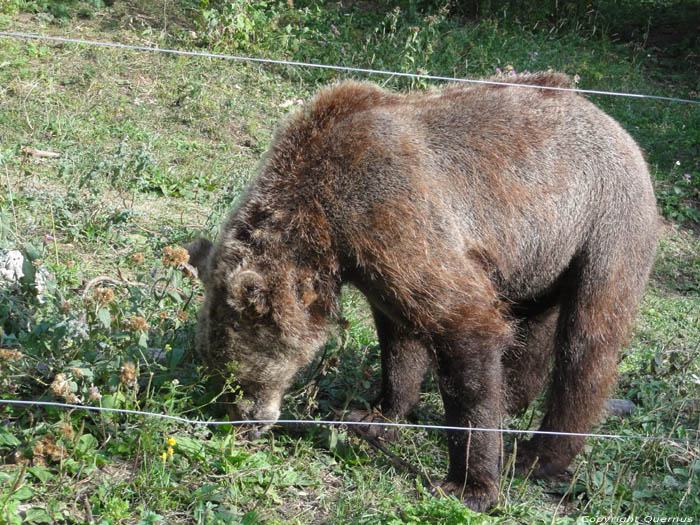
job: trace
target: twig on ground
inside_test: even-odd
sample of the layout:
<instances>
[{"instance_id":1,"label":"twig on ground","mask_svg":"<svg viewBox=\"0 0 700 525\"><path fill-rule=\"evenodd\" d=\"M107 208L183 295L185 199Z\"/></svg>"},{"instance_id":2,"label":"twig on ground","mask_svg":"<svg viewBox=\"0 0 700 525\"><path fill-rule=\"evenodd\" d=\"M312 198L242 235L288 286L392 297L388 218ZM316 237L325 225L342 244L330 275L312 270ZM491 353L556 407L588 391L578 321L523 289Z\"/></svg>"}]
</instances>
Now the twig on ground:
<instances>
[{"instance_id":1,"label":"twig on ground","mask_svg":"<svg viewBox=\"0 0 700 525\"><path fill-rule=\"evenodd\" d=\"M108 276L103 275L95 277L86 284L82 293L82 296L85 297L90 288L95 285L102 282L108 282L116 285L125 284L133 286L145 286L145 284L128 280L124 278L119 268L118 273L121 280L116 279Z\"/></svg>"},{"instance_id":2,"label":"twig on ground","mask_svg":"<svg viewBox=\"0 0 700 525\"><path fill-rule=\"evenodd\" d=\"M57 158L61 157L61 153L59 153L27 147L28 146L23 146L20 150L24 153L31 156L43 158Z\"/></svg>"},{"instance_id":3,"label":"twig on ground","mask_svg":"<svg viewBox=\"0 0 700 525\"><path fill-rule=\"evenodd\" d=\"M355 434L388 457L393 464L400 469L406 471L420 481L427 488L431 488L432 484L428 476L413 465L409 463L389 450L375 437L371 436L360 427L353 425L351 428Z\"/></svg>"},{"instance_id":4,"label":"twig on ground","mask_svg":"<svg viewBox=\"0 0 700 525\"><path fill-rule=\"evenodd\" d=\"M82 498L83 505L85 509L85 513L87 521L87 523L92 524L94 523L94 519L92 514L91 505L88 498L87 494L83 494L83 500Z\"/></svg>"},{"instance_id":5,"label":"twig on ground","mask_svg":"<svg viewBox=\"0 0 700 525\"><path fill-rule=\"evenodd\" d=\"M132 220L132 224L133 224L138 228L144 231L149 234L158 236L162 234L161 233L151 230Z\"/></svg>"}]
</instances>

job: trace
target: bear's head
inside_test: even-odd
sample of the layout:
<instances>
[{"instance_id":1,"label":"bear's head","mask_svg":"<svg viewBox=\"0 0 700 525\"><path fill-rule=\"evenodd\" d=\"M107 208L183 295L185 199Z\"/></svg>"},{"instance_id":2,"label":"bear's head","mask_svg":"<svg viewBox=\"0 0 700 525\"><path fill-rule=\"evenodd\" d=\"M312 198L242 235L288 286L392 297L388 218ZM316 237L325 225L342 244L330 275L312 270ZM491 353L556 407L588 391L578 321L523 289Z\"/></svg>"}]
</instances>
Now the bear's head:
<instances>
[{"instance_id":1,"label":"bear's head","mask_svg":"<svg viewBox=\"0 0 700 525\"><path fill-rule=\"evenodd\" d=\"M197 350L212 373L224 379L231 375L242 392L242 398L235 403L232 416L238 419L268 421L257 429L263 432L279 417L282 398L299 369L310 362L327 337L327 322L314 314L314 304L317 300L313 275L296 267L292 264L257 256L239 241L220 243L215 246L206 239L201 239L189 245L190 262L197 270L205 288L205 298L199 313L196 340Z\"/></svg>"}]
</instances>

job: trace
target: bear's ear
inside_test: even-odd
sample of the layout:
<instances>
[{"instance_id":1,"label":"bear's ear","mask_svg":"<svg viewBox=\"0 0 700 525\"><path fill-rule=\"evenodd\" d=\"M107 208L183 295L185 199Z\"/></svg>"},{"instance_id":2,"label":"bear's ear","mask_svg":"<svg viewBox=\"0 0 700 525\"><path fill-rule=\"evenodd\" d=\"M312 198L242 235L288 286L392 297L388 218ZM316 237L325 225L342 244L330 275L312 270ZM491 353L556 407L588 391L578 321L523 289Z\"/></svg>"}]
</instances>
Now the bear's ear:
<instances>
[{"instance_id":1,"label":"bear's ear","mask_svg":"<svg viewBox=\"0 0 700 525\"><path fill-rule=\"evenodd\" d=\"M262 316L269 311L268 288L264 277L258 272L251 270L236 270L229 277L228 283L229 293L229 304L236 310L250 318L254 319Z\"/></svg>"},{"instance_id":2,"label":"bear's ear","mask_svg":"<svg viewBox=\"0 0 700 525\"><path fill-rule=\"evenodd\" d=\"M199 278L204 280L208 270L209 264L209 256L212 251L213 245L207 238L200 238L190 243L187 249L189 256L189 264L196 268Z\"/></svg>"}]
</instances>

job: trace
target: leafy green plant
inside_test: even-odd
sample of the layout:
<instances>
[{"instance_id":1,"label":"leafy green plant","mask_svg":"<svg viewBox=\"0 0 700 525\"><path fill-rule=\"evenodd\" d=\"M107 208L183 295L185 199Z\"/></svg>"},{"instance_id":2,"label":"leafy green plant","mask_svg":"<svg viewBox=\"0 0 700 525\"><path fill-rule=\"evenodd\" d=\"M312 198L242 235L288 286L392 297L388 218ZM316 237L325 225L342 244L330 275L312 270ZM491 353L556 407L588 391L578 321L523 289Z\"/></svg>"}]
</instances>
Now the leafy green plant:
<instances>
[{"instance_id":1,"label":"leafy green plant","mask_svg":"<svg viewBox=\"0 0 700 525\"><path fill-rule=\"evenodd\" d=\"M148 145L143 145L136 151L132 150L126 139L116 147L115 151L104 160L100 160L81 180L81 188L87 185L95 192L99 190L97 184L99 176L106 177L111 187L121 193L122 199L126 199L126 194L131 194L129 207L133 206L135 192L148 190L153 188L153 182L158 179L158 167Z\"/></svg>"},{"instance_id":2,"label":"leafy green plant","mask_svg":"<svg viewBox=\"0 0 700 525\"><path fill-rule=\"evenodd\" d=\"M240 0L232 2L217 3L216 7L211 5L208 0L203 1L201 14L205 31L212 37L220 41L228 43L232 48L245 47L261 43L269 38L268 33L271 21L275 15L274 11L270 13L276 3L264 0Z\"/></svg>"},{"instance_id":3,"label":"leafy green plant","mask_svg":"<svg viewBox=\"0 0 700 525\"><path fill-rule=\"evenodd\" d=\"M5 0L0 6L0 14L10 14L8 15L16 14L24 4L24 0Z\"/></svg>"},{"instance_id":4,"label":"leafy green plant","mask_svg":"<svg viewBox=\"0 0 700 525\"><path fill-rule=\"evenodd\" d=\"M696 171L685 173L681 176L678 174L678 170L674 170L674 177L670 180L665 181L660 187L657 193L657 198L666 216L672 219L680 221L691 221L696 223L700 223L700 173Z\"/></svg>"}]
</instances>

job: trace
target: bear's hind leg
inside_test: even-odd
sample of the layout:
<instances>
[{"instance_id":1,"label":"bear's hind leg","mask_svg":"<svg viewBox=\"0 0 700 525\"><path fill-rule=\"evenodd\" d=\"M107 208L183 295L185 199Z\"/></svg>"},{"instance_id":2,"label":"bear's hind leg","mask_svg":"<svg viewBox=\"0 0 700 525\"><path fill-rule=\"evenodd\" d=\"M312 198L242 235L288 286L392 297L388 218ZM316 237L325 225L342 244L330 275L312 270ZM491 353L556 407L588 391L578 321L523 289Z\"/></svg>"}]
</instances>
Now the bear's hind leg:
<instances>
[{"instance_id":1,"label":"bear's hind leg","mask_svg":"<svg viewBox=\"0 0 700 525\"><path fill-rule=\"evenodd\" d=\"M556 334L556 348L546 412L540 428L543 431L577 433L588 433L601 413L605 399L616 378L618 346L623 342L633 317L637 302L642 293L647 268L627 268L628 253L621 252L614 257L583 257L577 262L576 283L562 303ZM519 470L525 473L539 457L533 473L535 477L551 477L563 472L585 443L585 438L580 436L559 436L539 434L522 445L518 460Z\"/></svg>"},{"instance_id":2,"label":"bear's hind leg","mask_svg":"<svg viewBox=\"0 0 700 525\"><path fill-rule=\"evenodd\" d=\"M526 409L545 388L550 373L559 308L555 306L521 319L517 329L517 342L509 347L504 353L503 359L506 400L506 412L510 414L516 414Z\"/></svg>"}]
</instances>

